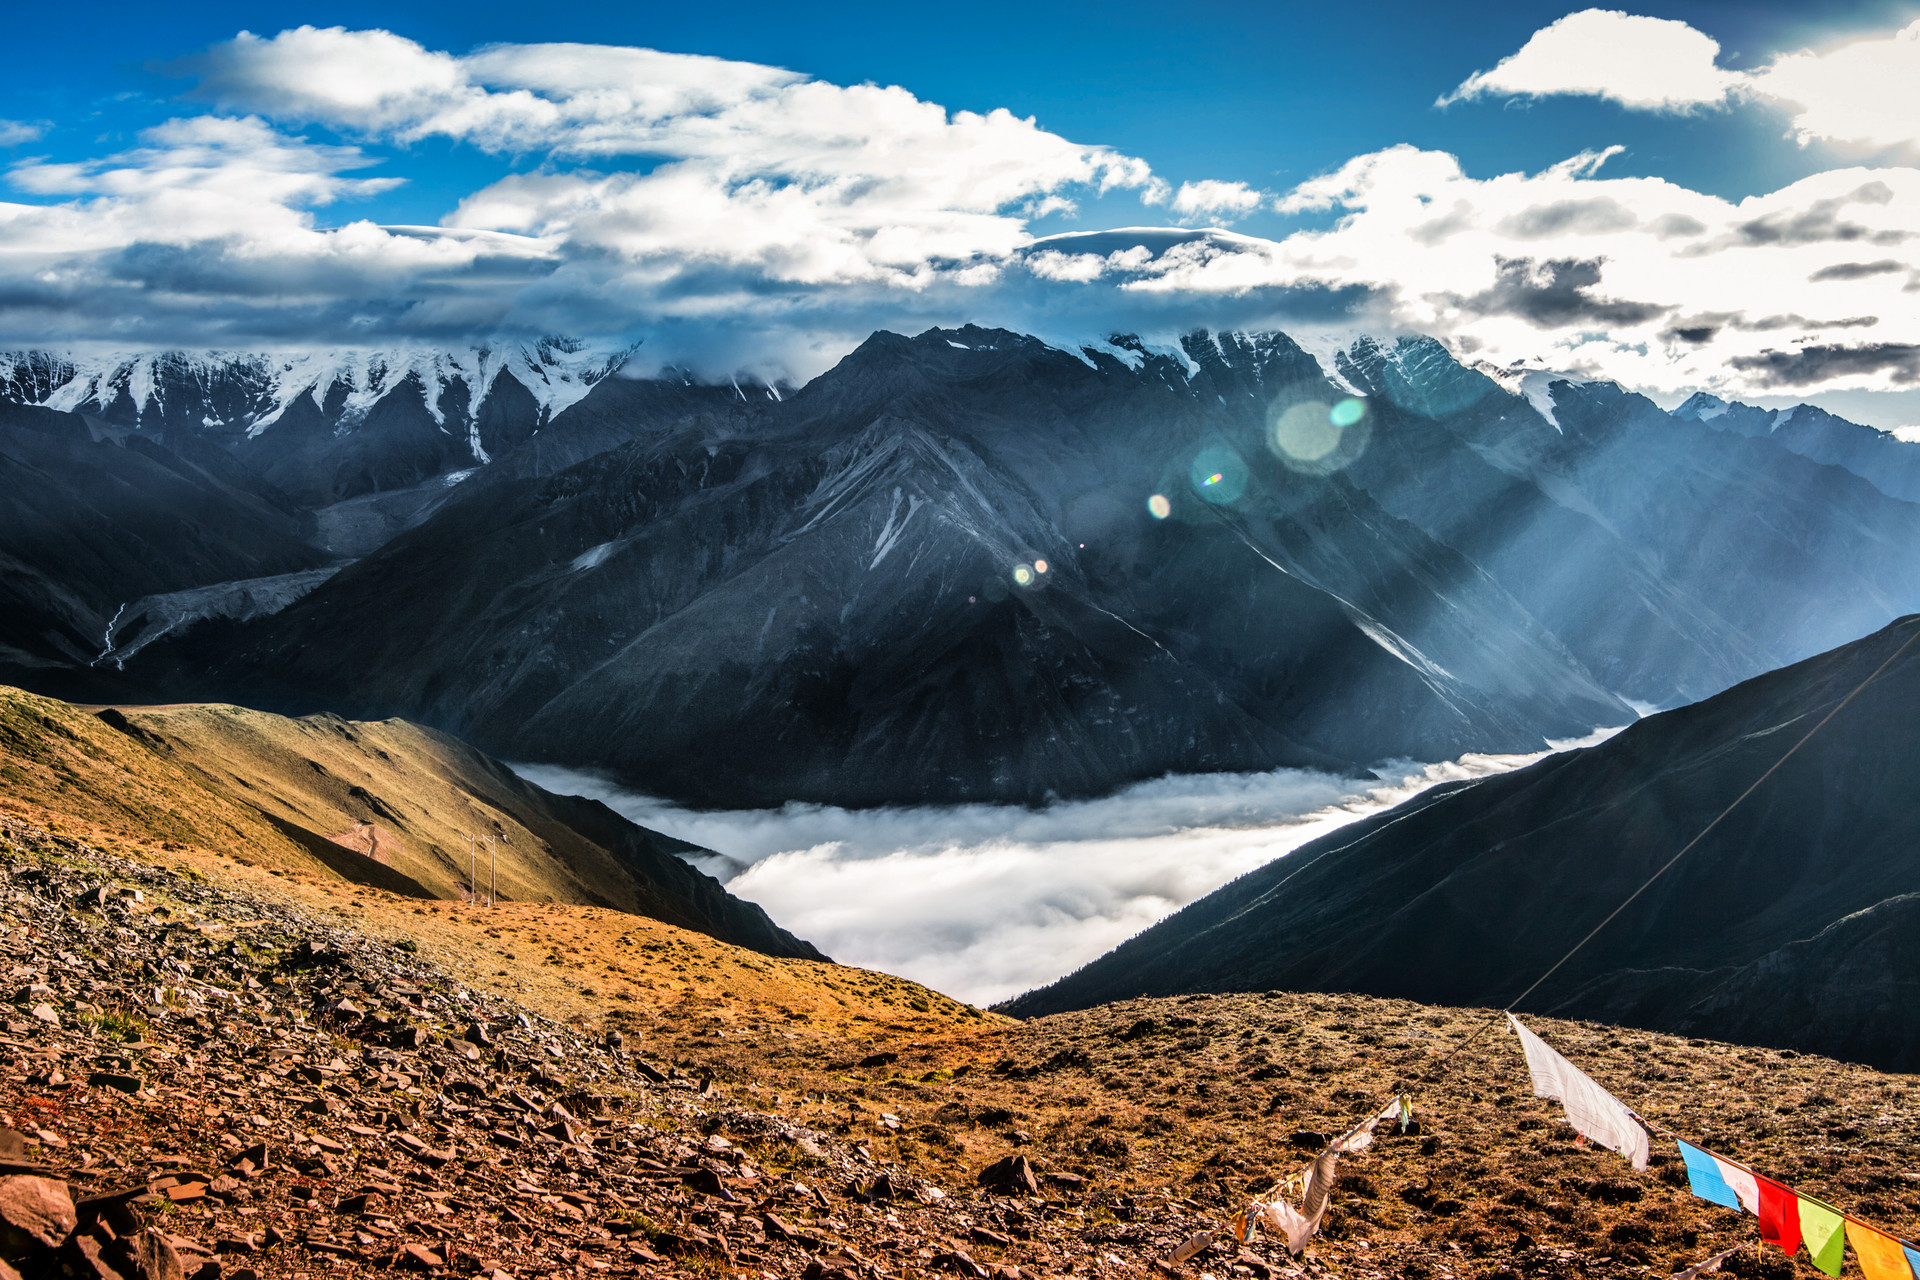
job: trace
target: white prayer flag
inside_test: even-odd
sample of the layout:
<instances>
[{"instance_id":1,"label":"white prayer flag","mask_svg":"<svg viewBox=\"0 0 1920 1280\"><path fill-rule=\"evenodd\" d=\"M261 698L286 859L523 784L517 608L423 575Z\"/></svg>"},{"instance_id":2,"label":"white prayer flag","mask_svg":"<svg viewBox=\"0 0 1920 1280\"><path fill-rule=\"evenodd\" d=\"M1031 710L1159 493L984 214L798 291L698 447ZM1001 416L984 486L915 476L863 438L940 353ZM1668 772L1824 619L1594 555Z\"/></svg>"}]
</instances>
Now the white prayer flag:
<instances>
[{"instance_id":1,"label":"white prayer flag","mask_svg":"<svg viewBox=\"0 0 1920 1280\"><path fill-rule=\"evenodd\" d=\"M1587 1139L1627 1157L1638 1171L1646 1169L1650 1153L1648 1132L1630 1110L1509 1014L1510 1023L1521 1041L1536 1096L1561 1100L1569 1123Z\"/></svg>"}]
</instances>

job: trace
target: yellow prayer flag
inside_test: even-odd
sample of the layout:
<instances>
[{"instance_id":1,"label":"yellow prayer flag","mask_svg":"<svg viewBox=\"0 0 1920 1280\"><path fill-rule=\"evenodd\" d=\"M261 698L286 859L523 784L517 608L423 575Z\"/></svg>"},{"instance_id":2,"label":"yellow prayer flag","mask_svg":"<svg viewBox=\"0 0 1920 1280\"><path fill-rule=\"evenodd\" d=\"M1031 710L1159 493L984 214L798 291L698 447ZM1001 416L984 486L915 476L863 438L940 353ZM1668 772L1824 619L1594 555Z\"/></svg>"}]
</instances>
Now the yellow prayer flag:
<instances>
[{"instance_id":1,"label":"yellow prayer flag","mask_svg":"<svg viewBox=\"0 0 1920 1280\"><path fill-rule=\"evenodd\" d=\"M1898 1241L1874 1229L1849 1220L1846 1224L1846 1236L1854 1251L1857 1264L1868 1280L1911 1280L1913 1273L1907 1261L1906 1254Z\"/></svg>"}]
</instances>

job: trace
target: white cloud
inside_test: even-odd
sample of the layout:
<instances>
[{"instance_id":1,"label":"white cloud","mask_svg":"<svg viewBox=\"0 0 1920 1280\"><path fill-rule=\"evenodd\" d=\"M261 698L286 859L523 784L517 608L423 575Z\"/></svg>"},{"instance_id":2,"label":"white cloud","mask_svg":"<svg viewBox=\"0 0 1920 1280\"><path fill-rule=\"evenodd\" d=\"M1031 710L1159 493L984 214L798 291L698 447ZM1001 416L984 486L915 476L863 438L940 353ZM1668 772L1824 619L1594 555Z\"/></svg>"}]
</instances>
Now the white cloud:
<instances>
[{"instance_id":1,"label":"white cloud","mask_svg":"<svg viewBox=\"0 0 1920 1280\"><path fill-rule=\"evenodd\" d=\"M274 329L310 330L319 315L339 323L343 299L382 298L392 314L411 306L422 316L442 309L449 324L497 323L435 294L434 280L474 271L480 264L551 259L553 245L532 238L459 236L428 230L400 234L360 220L323 231L310 210L387 191L396 178L357 176L373 162L355 147L321 145L281 134L256 117L204 116L171 121L144 132L139 147L87 162L24 161L8 171L12 186L42 202L0 203L0 324L15 332L89 339L193 328L206 335L235 324L254 335Z\"/></svg>"},{"instance_id":2,"label":"white cloud","mask_svg":"<svg viewBox=\"0 0 1920 1280\"><path fill-rule=\"evenodd\" d=\"M1251 213L1265 203L1266 195L1242 182L1203 180L1182 183L1171 199L1171 208L1184 220L1228 221Z\"/></svg>"},{"instance_id":3,"label":"white cloud","mask_svg":"<svg viewBox=\"0 0 1920 1280\"><path fill-rule=\"evenodd\" d=\"M1282 209L1338 213L1334 226L1271 241L1216 232L1171 247L1121 278L1121 289L1173 297L1252 295L1266 288L1362 289L1381 324L1440 335L1468 357L1495 365L1569 369L1654 391L1709 387L1739 394L1834 387L1892 389L1920 382L1920 302L1911 286L1920 269L1920 171L1902 168L1829 170L1765 195L1732 202L1655 178L1605 178L1600 171L1610 152L1586 153L1538 173L1474 178L1445 153L1398 147L1361 157L1286 194Z\"/></svg>"},{"instance_id":4,"label":"white cloud","mask_svg":"<svg viewBox=\"0 0 1920 1280\"><path fill-rule=\"evenodd\" d=\"M778 68L642 49L573 45L501 45L457 57L383 31L301 28L267 38L245 34L175 68L200 79L192 93L226 113L166 123L133 150L83 163L16 164L8 179L33 201L0 205L0 328L29 341L96 339L104 315L116 340L231 341L315 331L329 341L498 328L620 334L729 330L728 350L811 348L807 372L879 323L903 323L930 293L970 300L1001 281L1034 218L1073 214L1077 198L1145 188L1154 179L1144 161L1063 138L1004 110L951 113L898 87L833 85ZM404 170L410 145L434 136L536 163L468 194L433 228L319 227L314 210L377 193L397 180L360 173L379 155ZM287 132L316 124L345 134L359 146L321 146ZM936 319L966 318L976 302L948 301Z\"/></svg>"},{"instance_id":5,"label":"white cloud","mask_svg":"<svg viewBox=\"0 0 1920 1280\"><path fill-rule=\"evenodd\" d=\"M511 44L454 56L385 32L300 29L269 38L244 35L193 61L198 93L226 112L167 122L126 150L76 163L23 159L7 172L19 200L0 204L0 335L13 342L334 343L555 331L649 341L649 352L720 375L745 367L796 378L819 371L872 330L982 321L1064 338L1226 327L1338 326L1432 331L1473 361L1577 371L1660 393L1700 387L1749 397L1920 386L1920 196L1913 168L1839 169L1735 204L1658 179L1607 178L1605 149L1532 173L1469 176L1451 155L1401 146L1357 158L1272 202L1281 214L1333 214L1332 224L1273 240L1206 226L1254 211L1272 197L1241 181L1198 180L1172 188L1137 158L1071 141L1003 111L953 113L897 87L832 85L788 70L643 49ZM1915 42L1907 34L1779 60L1763 74L1806 99L1807 128L1891 137L1867 109L1883 99L1893 120L1912 91L1896 75ZM1588 70L1551 69L1577 19L1690 53L1694 89L1663 89L1666 105L1710 93L1711 40L1675 39L1674 24L1594 11L1572 15L1480 81L1487 91L1604 92L1651 104L1659 95L1601 73L1633 41L1592 39ZM458 199L436 227L384 228L352 217L353 203L389 189L414 163L410 145L434 137L513 158L513 170ZM1077 232L1034 240L1031 225L1105 194L1201 226ZM1858 82L1860 102L1842 112L1833 77Z\"/></svg>"},{"instance_id":6,"label":"white cloud","mask_svg":"<svg viewBox=\"0 0 1920 1280\"><path fill-rule=\"evenodd\" d=\"M1751 77L1753 92L1797 106L1792 125L1803 144L1817 138L1885 147L1901 144L1920 145L1920 20L1884 37L1855 40L1824 53L1802 52L1780 57Z\"/></svg>"},{"instance_id":7,"label":"white cloud","mask_svg":"<svg viewBox=\"0 0 1920 1280\"><path fill-rule=\"evenodd\" d=\"M881 283L915 289L1006 255L1026 241L1027 220L1074 209L1066 191L1142 187L1152 176L1144 162L1102 148L1075 144L1004 110L950 113L897 87L834 85L772 67L640 49L576 45L502 45L457 58L388 33L304 27L267 39L245 34L191 64L204 78L200 92L224 106L345 129L372 139L409 142L440 134L492 151L577 158L643 156L663 161L644 173L547 168L503 180L464 199L446 225L565 237L571 247L614 254L626 268L653 280L721 266L786 284Z\"/></svg>"},{"instance_id":8,"label":"white cloud","mask_svg":"<svg viewBox=\"0 0 1920 1280\"><path fill-rule=\"evenodd\" d=\"M1044 280L1081 283L1087 283L1097 279L1107 270L1107 260L1096 254L1067 254L1052 250L1044 250L1027 258L1026 265L1029 271Z\"/></svg>"},{"instance_id":9,"label":"white cloud","mask_svg":"<svg viewBox=\"0 0 1920 1280\"><path fill-rule=\"evenodd\" d=\"M0 147L15 147L35 141L44 136L48 126L45 122L29 122L0 119Z\"/></svg>"},{"instance_id":10,"label":"white cloud","mask_svg":"<svg viewBox=\"0 0 1920 1280\"><path fill-rule=\"evenodd\" d=\"M1633 108L1679 110L1720 103L1740 81L1740 76L1716 67L1719 43L1683 22L1628 14L1615 10L1588 9L1573 13L1536 32L1523 46L1492 69L1472 75L1435 105L1488 96L1590 95L1604 97Z\"/></svg>"},{"instance_id":11,"label":"white cloud","mask_svg":"<svg viewBox=\"0 0 1920 1280\"><path fill-rule=\"evenodd\" d=\"M1536 32L1521 49L1490 70L1475 73L1435 105L1486 97L1594 96L1646 110L1687 110L1745 100L1775 101L1792 109L1791 127L1801 143L1824 140L1883 148L1899 145L1920 146L1920 20L1892 33L1845 42L1822 52L1804 51L1781 55L1751 73L1718 67L1719 44L1682 21L1641 16L1591 8L1573 13Z\"/></svg>"},{"instance_id":12,"label":"white cloud","mask_svg":"<svg viewBox=\"0 0 1920 1280\"><path fill-rule=\"evenodd\" d=\"M1171 777L1136 785L1106 799L1054 804L1044 809L988 805L858 810L792 803L779 810L698 813L623 791L589 775L550 766L515 766L522 775L550 790L599 798L636 822L720 852L725 860L706 867L780 923L843 962L900 974L976 1004L993 1003L1062 976L1215 888L1316 838L1440 783L1505 771L1541 757L1470 755L1457 762L1382 770L1386 781L1370 785L1303 770Z\"/></svg>"}]
</instances>

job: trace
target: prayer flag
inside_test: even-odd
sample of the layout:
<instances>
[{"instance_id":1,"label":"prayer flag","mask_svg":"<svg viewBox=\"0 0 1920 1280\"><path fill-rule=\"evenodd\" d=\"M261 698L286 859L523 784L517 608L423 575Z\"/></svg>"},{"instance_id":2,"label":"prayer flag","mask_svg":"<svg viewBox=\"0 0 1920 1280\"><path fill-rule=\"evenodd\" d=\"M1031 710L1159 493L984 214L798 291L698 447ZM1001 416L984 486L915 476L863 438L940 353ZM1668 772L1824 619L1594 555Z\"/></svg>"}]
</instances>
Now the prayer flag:
<instances>
[{"instance_id":1,"label":"prayer flag","mask_svg":"<svg viewBox=\"0 0 1920 1280\"><path fill-rule=\"evenodd\" d=\"M1276 1200L1263 1206L1259 1220L1261 1227L1279 1239L1284 1240L1290 1255L1297 1258L1304 1250L1319 1226L1319 1216L1310 1218L1282 1200Z\"/></svg>"},{"instance_id":2,"label":"prayer flag","mask_svg":"<svg viewBox=\"0 0 1920 1280\"><path fill-rule=\"evenodd\" d=\"M1798 1215L1802 1239L1815 1266L1830 1276L1838 1277L1842 1270L1845 1239L1842 1232L1843 1218L1839 1213L1822 1203L1807 1197L1798 1197Z\"/></svg>"},{"instance_id":3,"label":"prayer flag","mask_svg":"<svg viewBox=\"0 0 1920 1280\"><path fill-rule=\"evenodd\" d=\"M1920 1251L1910 1246L1903 1244L1903 1249L1916 1280L1920 1280Z\"/></svg>"},{"instance_id":4,"label":"prayer flag","mask_svg":"<svg viewBox=\"0 0 1920 1280\"><path fill-rule=\"evenodd\" d=\"M1684 1141L1677 1141L1687 1171L1692 1192L1697 1197L1737 1210L1741 1209L1741 1203L1733 1188L1728 1185L1720 1171L1719 1163L1711 1154Z\"/></svg>"},{"instance_id":5,"label":"prayer flag","mask_svg":"<svg viewBox=\"0 0 1920 1280\"><path fill-rule=\"evenodd\" d=\"M1364 1150L1373 1143L1374 1130L1381 1121L1396 1118L1401 1112L1401 1100L1397 1099L1379 1113L1347 1133L1334 1146L1338 1150L1348 1155Z\"/></svg>"},{"instance_id":6,"label":"prayer flag","mask_svg":"<svg viewBox=\"0 0 1920 1280\"><path fill-rule=\"evenodd\" d=\"M1672 1275L1671 1280L1696 1280L1700 1276L1719 1271L1726 1260L1745 1246L1736 1245Z\"/></svg>"},{"instance_id":7,"label":"prayer flag","mask_svg":"<svg viewBox=\"0 0 1920 1280\"><path fill-rule=\"evenodd\" d=\"M1915 1273L1908 1260L1908 1255L1898 1241L1874 1229L1849 1220L1845 1228L1847 1238L1853 1248L1857 1264L1868 1280L1912 1280Z\"/></svg>"},{"instance_id":8,"label":"prayer flag","mask_svg":"<svg viewBox=\"0 0 1920 1280\"><path fill-rule=\"evenodd\" d=\"M1790 1190L1768 1179L1755 1175L1759 1193L1758 1217L1762 1239L1778 1247L1790 1256L1798 1252L1801 1241L1801 1231L1797 1196Z\"/></svg>"},{"instance_id":9,"label":"prayer flag","mask_svg":"<svg viewBox=\"0 0 1920 1280\"><path fill-rule=\"evenodd\" d=\"M1631 1111L1509 1014L1510 1024L1521 1041L1536 1096L1561 1100L1568 1120L1581 1135L1628 1158L1636 1170L1646 1169L1650 1153L1648 1131Z\"/></svg>"},{"instance_id":10,"label":"prayer flag","mask_svg":"<svg viewBox=\"0 0 1920 1280\"><path fill-rule=\"evenodd\" d=\"M1721 1178L1739 1199L1740 1205L1746 1212L1758 1214L1760 1199L1756 1177L1751 1171L1716 1156L1714 1160Z\"/></svg>"},{"instance_id":11,"label":"prayer flag","mask_svg":"<svg viewBox=\"0 0 1920 1280\"><path fill-rule=\"evenodd\" d=\"M1339 1148L1336 1144L1323 1151L1308 1171L1302 1195L1302 1211L1313 1223L1316 1231L1327 1206L1336 1176Z\"/></svg>"}]
</instances>

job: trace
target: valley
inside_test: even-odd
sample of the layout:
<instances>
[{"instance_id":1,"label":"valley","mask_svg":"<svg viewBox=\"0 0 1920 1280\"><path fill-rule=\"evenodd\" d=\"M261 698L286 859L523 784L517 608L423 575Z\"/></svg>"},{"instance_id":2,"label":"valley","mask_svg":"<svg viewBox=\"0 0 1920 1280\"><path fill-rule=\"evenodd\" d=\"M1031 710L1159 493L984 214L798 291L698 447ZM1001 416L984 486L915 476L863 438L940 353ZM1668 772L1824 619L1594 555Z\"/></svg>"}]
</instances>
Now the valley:
<instances>
[{"instance_id":1,"label":"valley","mask_svg":"<svg viewBox=\"0 0 1920 1280\"><path fill-rule=\"evenodd\" d=\"M578 344L271 361L179 353L89 365L11 356L0 465L38 498L12 509L0 696L0 808L18 1000L0 1038L23 1166L74 1187L76 1225L49 1249L148 1249L140 1277L354 1273L784 1275L843 1280L934 1275L1634 1276L1664 1274L1749 1239L1751 1226L1693 1197L1670 1143L1643 1174L1576 1138L1487 1020L1580 926L1617 902L1909 636L1920 601L1920 518L1903 443L1835 418L1693 398L1672 413L1611 383L1556 379L1511 390L1429 338L1359 339L1313 353L1281 332L1193 333L1168 346L1120 335L1072 348L970 325L871 337L806 386L709 382ZM1904 748L1919 659L1906 659L1521 1011L1643 1112L1911 1234L1920 1214L1902 1158L1920 1136L1914 1041L1896 1010L1916 981ZM1301 1258L1264 1236L1167 1261L1400 1091L1420 1123L1349 1157L1323 1231ZM1757 1248L1727 1264L1741 1275L1793 1274Z\"/></svg>"}]
</instances>

